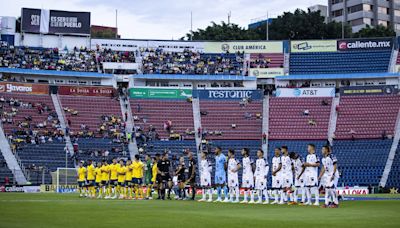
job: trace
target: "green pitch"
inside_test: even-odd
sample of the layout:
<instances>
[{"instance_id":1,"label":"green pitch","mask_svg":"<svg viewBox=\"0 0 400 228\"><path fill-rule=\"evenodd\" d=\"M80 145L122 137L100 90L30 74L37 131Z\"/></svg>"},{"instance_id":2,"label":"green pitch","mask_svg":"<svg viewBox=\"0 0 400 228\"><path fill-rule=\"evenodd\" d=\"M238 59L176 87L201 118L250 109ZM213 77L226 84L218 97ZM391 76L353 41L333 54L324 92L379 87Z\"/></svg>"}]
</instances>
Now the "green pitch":
<instances>
[{"instance_id":1,"label":"green pitch","mask_svg":"<svg viewBox=\"0 0 400 228\"><path fill-rule=\"evenodd\" d=\"M400 200L370 201L343 201L338 209L326 209L314 207L277 205L249 205L214 203L202 203L190 201L159 201L155 200L145 201L107 200L79 199L76 194L35 194L13 193L0 193L0 227L12 228L17 227L25 228L42 227L71 227L75 228L98 227L116 228L121 227L185 227L189 228L200 227L318 227L400 227Z\"/></svg>"}]
</instances>

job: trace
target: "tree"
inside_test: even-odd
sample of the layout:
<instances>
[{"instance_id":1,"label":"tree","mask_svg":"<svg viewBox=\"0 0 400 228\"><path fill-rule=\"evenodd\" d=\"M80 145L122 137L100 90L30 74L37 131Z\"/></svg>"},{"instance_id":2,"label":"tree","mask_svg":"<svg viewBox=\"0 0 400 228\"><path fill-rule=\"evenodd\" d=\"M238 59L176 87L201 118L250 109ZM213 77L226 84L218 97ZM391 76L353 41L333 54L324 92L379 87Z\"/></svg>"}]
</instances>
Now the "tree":
<instances>
[{"instance_id":1,"label":"tree","mask_svg":"<svg viewBox=\"0 0 400 228\"><path fill-rule=\"evenodd\" d=\"M354 37L362 38L371 37L387 37L396 36L396 34L394 30L392 28L383 26L384 25L378 25L374 27L367 25L366 27L362 29L358 32L354 34Z\"/></svg>"},{"instance_id":2,"label":"tree","mask_svg":"<svg viewBox=\"0 0 400 228\"><path fill-rule=\"evenodd\" d=\"M224 23L226 22L221 22L221 24L216 24L215 22L211 22L211 25L206 27L205 29L199 29L192 34L188 33L186 35L186 39L189 41L192 35L192 40L213 40L217 41L228 40L255 40L259 39L258 34L240 27L239 25L230 23L230 24ZM183 36L181 39L185 39Z\"/></svg>"}]
</instances>

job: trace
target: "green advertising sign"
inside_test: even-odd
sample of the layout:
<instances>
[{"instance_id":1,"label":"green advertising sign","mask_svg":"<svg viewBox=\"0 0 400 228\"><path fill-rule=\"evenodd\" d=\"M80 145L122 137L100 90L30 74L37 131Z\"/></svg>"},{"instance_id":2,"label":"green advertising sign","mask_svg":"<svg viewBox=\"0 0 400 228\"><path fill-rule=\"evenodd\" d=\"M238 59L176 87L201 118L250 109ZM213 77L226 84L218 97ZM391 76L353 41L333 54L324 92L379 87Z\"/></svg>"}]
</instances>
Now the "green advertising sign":
<instances>
[{"instance_id":1,"label":"green advertising sign","mask_svg":"<svg viewBox=\"0 0 400 228\"><path fill-rule=\"evenodd\" d=\"M130 88L129 90L129 94L130 98L134 98L153 99L186 99L190 97L192 97L192 90L190 89L175 89L155 88Z\"/></svg>"}]
</instances>

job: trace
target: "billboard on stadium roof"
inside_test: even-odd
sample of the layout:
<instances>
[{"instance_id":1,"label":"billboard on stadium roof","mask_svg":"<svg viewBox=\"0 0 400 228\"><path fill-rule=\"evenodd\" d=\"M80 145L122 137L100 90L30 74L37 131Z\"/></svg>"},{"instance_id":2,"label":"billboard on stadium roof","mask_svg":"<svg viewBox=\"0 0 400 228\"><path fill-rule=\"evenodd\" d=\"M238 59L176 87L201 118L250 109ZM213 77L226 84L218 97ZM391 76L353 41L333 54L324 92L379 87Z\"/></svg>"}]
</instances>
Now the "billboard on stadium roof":
<instances>
[{"instance_id":1,"label":"billboard on stadium roof","mask_svg":"<svg viewBox=\"0 0 400 228\"><path fill-rule=\"evenodd\" d=\"M294 53L317 52L336 52L337 50L337 41L335 40L302 40L300 41L291 41L291 52Z\"/></svg>"},{"instance_id":2,"label":"billboard on stadium roof","mask_svg":"<svg viewBox=\"0 0 400 228\"><path fill-rule=\"evenodd\" d=\"M242 52L251 54L252 53L283 53L283 42L281 41L228 41L224 42L204 42L204 52L207 53L227 53L227 52L231 53Z\"/></svg>"}]
</instances>

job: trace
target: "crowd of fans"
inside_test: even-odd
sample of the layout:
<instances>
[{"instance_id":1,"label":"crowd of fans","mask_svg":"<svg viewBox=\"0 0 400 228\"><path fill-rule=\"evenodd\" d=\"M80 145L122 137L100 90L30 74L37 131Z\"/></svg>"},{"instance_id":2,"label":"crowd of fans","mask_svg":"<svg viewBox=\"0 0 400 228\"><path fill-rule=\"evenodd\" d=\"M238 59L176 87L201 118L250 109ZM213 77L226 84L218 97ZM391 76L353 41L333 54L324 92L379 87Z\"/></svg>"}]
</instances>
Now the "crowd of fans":
<instances>
[{"instance_id":1,"label":"crowd of fans","mask_svg":"<svg viewBox=\"0 0 400 228\"><path fill-rule=\"evenodd\" d=\"M0 67L16 68L40 70L76 71L85 72L99 72L102 67L102 62L135 62L135 52L115 51L108 49L103 49L91 50L86 48L78 48L76 47L72 50L60 50L57 48L40 48L18 47L9 46L11 47L0 47Z\"/></svg>"},{"instance_id":2,"label":"crowd of fans","mask_svg":"<svg viewBox=\"0 0 400 228\"><path fill-rule=\"evenodd\" d=\"M244 59L242 54L220 54L216 55L210 54L204 54L190 50L185 50L182 52L172 52L164 51L161 49L143 49L141 52L142 56L143 70L142 70L144 74L183 74L206 75L243 75L243 63Z\"/></svg>"}]
</instances>

